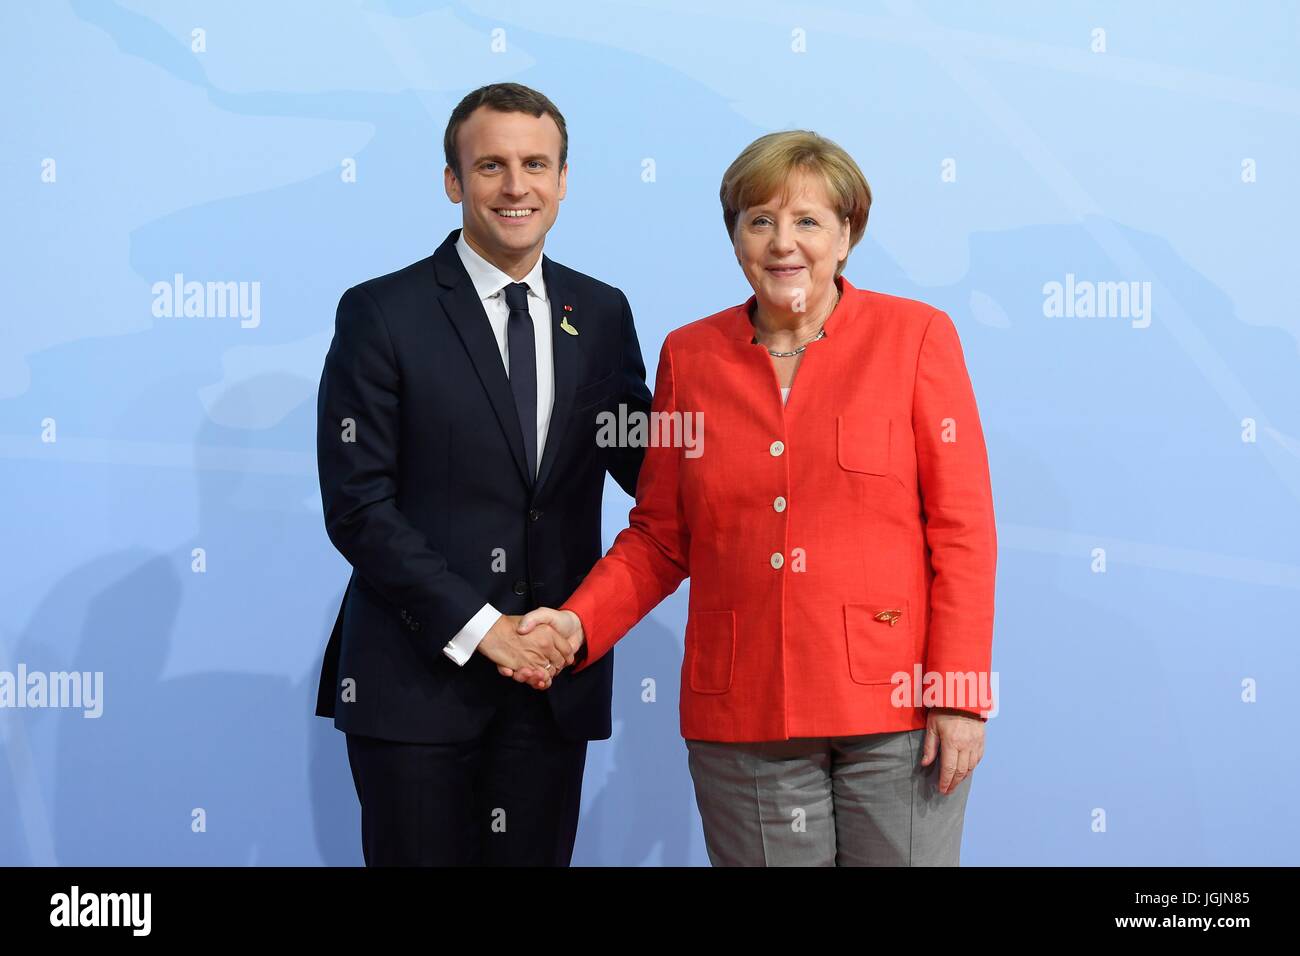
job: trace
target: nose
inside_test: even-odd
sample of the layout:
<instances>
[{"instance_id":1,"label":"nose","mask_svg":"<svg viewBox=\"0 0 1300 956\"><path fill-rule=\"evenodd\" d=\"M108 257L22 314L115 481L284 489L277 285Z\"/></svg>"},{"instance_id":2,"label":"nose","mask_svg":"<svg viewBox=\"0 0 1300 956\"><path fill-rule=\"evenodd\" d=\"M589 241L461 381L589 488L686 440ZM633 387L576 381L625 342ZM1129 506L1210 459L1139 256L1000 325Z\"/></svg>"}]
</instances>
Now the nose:
<instances>
[{"instance_id":1,"label":"nose","mask_svg":"<svg viewBox=\"0 0 1300 956\"><path fill-rule=\"evenodd\" d=\"M525 194L528 190L527 184L522 171L515 168L509 168L505 174L502 187L505 194L512 197L519 197Z\"/></svg>"},{"instance_id":2,"label":"nose","mask_svg":"<svg viewBox=\"0 0 1300 956\"><path fill-rule=\"evenodd\" d=\"M790 254L794 251L793 235L789 227L778 223L772 228L770 243L770 250L774 255L779 256Z\"/></svg>"}]
</instances>

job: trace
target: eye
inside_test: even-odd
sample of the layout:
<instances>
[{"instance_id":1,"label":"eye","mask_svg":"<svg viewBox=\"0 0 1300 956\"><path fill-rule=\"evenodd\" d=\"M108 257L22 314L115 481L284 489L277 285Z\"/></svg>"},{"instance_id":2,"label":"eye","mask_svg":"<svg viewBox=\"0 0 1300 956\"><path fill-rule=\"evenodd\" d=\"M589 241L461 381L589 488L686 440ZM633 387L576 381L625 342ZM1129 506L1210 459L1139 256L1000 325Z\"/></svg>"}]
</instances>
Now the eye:
<instances>
[{"instance_id":1,"label":"eye","mask_svg":"<svg viewBox=\"0 0 1300 956\"><path fill-rule=\"evenodd\" d=\"M535 161L530 161L529 165L538 169L545 168L545 164L541 161L533 160Z\"/></svg>"},{"instance_id":2,"label":"eye","mask_svg":"<svg viewBox=\"0 0 1300 956\"><path fill-rule=\"evenodd\" d=\"M498 165L492 161L487 161L481 164L480 168L486 171L490 171Z\"/></svg>"},{"instance_id":3,"label":"eye","mask_svg":"<svg viewBox=\"0 0 1300 956\"><path fill-rule=\"evenodd\" d=\"M810 224L814 226L817 225L816 221L810 217L804 217L799 220L799 224Z\"/></svg>"},{"instance_id":4,"label":"eye","mask_svg":"<svg viewBox=\"0 0 1300 956\"><path fill-rule=\"evenodd\" d=\"M757 226L769 223L770 221L768 217L760 215L760 216L755 217L751 224Z\"/></svg>"}]
</instances>

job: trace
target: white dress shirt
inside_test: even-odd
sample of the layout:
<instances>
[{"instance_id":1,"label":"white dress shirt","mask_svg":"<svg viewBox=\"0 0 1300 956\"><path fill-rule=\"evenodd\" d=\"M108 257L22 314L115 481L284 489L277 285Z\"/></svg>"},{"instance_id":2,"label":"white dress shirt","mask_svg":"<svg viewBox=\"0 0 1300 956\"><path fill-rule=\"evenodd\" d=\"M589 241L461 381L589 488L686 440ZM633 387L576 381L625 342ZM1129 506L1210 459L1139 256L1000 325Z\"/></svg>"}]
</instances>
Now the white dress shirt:
<instances>
[{"instance_id":1,"label":"white dress shirt","mask_svg":"<svg viewBox=\"0 0 1300 956\"><path fill-rule=\"evenodd\" d=\"M537 406L537 459L540 466L552 412L554 388L551 315L542 273L542 259L540 253L537 262L521 281L529 285L528 304L534 330L538 395ZM456 248L487 314L507 373L509 369L507 326L509 308L502 290L514 280L467 245L463 232L456 242ZM462 666L467 661L501 613L489 603L483 606L444 648L444 654Z\"/></svg>"}]
</instances>

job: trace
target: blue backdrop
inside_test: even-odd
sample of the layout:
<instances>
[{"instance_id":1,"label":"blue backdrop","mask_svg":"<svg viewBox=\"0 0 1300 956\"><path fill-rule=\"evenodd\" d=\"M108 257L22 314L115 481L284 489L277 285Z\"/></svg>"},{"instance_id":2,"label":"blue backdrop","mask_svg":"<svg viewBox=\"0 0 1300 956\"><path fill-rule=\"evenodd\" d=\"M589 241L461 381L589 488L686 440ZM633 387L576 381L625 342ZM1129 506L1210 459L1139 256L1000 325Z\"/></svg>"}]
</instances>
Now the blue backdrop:
<instances>
[{"instance_id":1,"label":"blue backdrop","mask_svg":"<svg viewBox=\"0 0 1300 956\"><path fill-rule=\"evenodd\" d=\"M950 313L959 329L987 435L1001 548L994 649L1001 694L967 809L964 864L1277 864L1298 862L1293 693L1300 584L1300 316L1294 301L1300 112L1296 7L1285 3L1038 4L694 3L176 2L7 2L0 12L4 309L0 342L1 537L0 674L87 672L89 696L0 707L0 864L359 864L359 814L340 733L312 714L320 659L348 572L324 534L314 458L314 396L338 298L346 287L428 255L460 218L443 194L441 138L451 107L474 86L511 79L545 91L567 116L571 138L569 192L545 249L554 258L626 290L650 370L667 331L748 297L722 224L717 194L721 171L752 138L777 128L811 128L843 144L860 163L876 195L866 235L845 271L857 286L924 300ZM641 623L616 651L613 739L590 747L576 864L707 864L676 712L686 588ZM245 309L222 316L167 315L173 282L233 282ZM624 525L631 500L609 481L604 510L606 545Z\"/></svg>"}]
</instances>

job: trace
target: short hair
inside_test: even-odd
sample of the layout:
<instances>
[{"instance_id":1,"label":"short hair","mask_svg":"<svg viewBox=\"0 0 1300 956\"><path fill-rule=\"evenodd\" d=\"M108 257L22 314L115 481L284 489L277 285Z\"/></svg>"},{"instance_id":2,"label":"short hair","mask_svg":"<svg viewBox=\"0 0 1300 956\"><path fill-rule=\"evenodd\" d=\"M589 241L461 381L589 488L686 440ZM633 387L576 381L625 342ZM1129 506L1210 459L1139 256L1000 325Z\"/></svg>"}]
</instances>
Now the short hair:
<instances>
[{"instance_id":1,"label":"short hair","mask_svg":"<svg viewBox=\"0 0 1300 956\"><path fill-rule=\"evenodd\" d=\"M865 230L872 198L869 184L857 164L845 150L833 141L808 130L772 132L760 137L746 147L724 173L719 194L728 235L734 242L736 225L742 210L766 201L787 188L791 174L798 169L821 175L831 203L841 221L848 218L850 250L859 242ZM848 257L838 263L835 275L840 276Z\"/></svg>"},{"instance_id":2,"label":"short hair","mask_svg":"<svg viewBox=\"0 0 1300 956\"><path fill-rule=\"evenodd\" d=\"M558 127L561 136L560 169L566 164L568 144L567 127L563 116L555 105L542 93L518 83L497 83L481 87L467 94L453 110L444 134L444 150L447 163L458 181L462 181L460 161L457 151L457 135L460 127L476 109L482 106L501 112L521 112L536 117L550 115Z\"/></svg>"}]
</instances>

